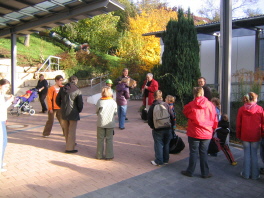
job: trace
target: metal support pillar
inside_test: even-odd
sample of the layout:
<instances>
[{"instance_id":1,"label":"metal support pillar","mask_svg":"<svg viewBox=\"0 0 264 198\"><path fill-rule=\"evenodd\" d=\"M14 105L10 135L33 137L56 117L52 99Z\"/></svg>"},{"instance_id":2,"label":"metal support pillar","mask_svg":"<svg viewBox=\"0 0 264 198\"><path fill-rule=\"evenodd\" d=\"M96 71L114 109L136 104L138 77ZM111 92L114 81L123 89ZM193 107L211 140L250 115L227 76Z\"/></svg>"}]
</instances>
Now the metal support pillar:
<instances>
[{"instance_id":1,"label":"metal support pillar","mask_svg":"<svg viewBox=\"0 0 264 198\"><path fill-rule=\"evenodd\" d=\"M16 94L17 84L17 76L16 72L17 60L17 47L16 42L17 38L15 33L12 33L11 36L11 92L13 95Z\"/></svg>"},{"instance_id":2,"label":"metal support pillar","mask_svg":"<svg viewBox=\"0 0 264 198\"><path fill-rule=\"evenodd\" d=\"M260 28L257 28L255 38L255 71L259 69L260 69L259 66L259 52L260 48L259 37L261 30Z\"/></svg>"},{"instance_id":3,"label":"metal support pillar","mask_svg":"<svg viewBox=\"0 0 264 198\"><path fill-rule=\"evenodd\" d=\"M232 0L221 0L221 12L220 19L221 17L220 32L221 36L222 56L222 83L221 94L222 112L230 116L230 110L231 88L231 57L232 35Z\"/></svg>"},{"instance_id":4,"label":"metal support pillar","mask_svg":"<svg viewBox=\"0 0 264 198\"><path fill-rule=\"evenodd\" d=\"M220 50L220 33L216 33L214 34L215 38L215 76L214 80L215 88L219 93L220 89L220 85L219 87L220 83L219 80L221 76L219 75L220 73L221 72L219 67L220 63L220 57L219 59L220 53L219 54Z\"/></svg>"}]
</instances>

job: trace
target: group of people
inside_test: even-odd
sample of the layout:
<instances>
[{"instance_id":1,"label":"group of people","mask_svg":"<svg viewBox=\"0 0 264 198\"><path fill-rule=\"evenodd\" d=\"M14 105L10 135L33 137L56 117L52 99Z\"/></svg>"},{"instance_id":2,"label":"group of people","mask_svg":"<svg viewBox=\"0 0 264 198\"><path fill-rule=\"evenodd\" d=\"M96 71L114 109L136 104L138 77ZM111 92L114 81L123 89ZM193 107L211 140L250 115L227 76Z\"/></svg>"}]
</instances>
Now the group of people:
<instances>
[{"instance_id":1,"label":"group of people","mask_svg":"<svg viewBox=\"0 0 264 198\"><path fill-rule=\"evenodd\" d=\"M221 115L220 102L218 98L213 98L209 87L207 87L205 78L202 77L198 79L198 87L193 87L193 93L194 99L184 106L183 113L188 119L187 133L190 153L188 167L180 173L186 176L193 177L198 157L200 158L201 178L210 178L212 175L209 170L208 159L208 154L213 156L215 153L208 153L208 147L211 140L215 135L220 139L221 147L227 158L232 166L237 164L228 146L229 124L227 115ZM82 94L77 85L79 79L75 76L70 77L68 83L63 86L62 84L64 80L61 75L55 76L55 84L46 90L46 83L44 78L41 74L40 79L37 87L42 94L47 96L47 108L40 93L40 100L42 107L42 113L48 112L48 119L43 131L43 137L49 137L50 136L55 116L57 118L61 126L66 142L66 146L65 153L75 153L79 151L75 149L76 143L76 133L77 123L80 118L79 114L83 108L83 103ZM96 155L97 159L111 160L114 158L113 145L113 138L115 126L115 115L118 115L119 130L125 130L125 124L128 100L130 96L129 89L134 88L136 83L130 86L128 73L128 69L124 68L123 75L116 80L116 100L113 99L112 81L108 80L102 89L101 96L96 105L97 121L97 150ZM159 88L158 82L153 79L153 74L147 73L145 82L142 87L143 105L145 105L148 112L148 117L147 122L151 129L154 142L155 159L151 161L151 164L157 166L169 163L169 144L176 127L176 114L174 110L175 96L167 95L164 103L162 92ZM263 108L257 104L257 94L251 92L243 96L244 106L239 109L236 124L236 132L237 136L242 142L244 150L244 162L241 176L246 179L258 179L260 176L260 171L264 172L264 169L259 169L257 152L260 144L262 145L261 154L264 164L264 115ZM0 117L1 125L0 129L1 151L0 161L1 171L5 171L3 162L4 154L7 142L7 136L5 123L7 118L7 108L12 104L13 96L7 96L6 93L10 85L9 81L2 79L0 82L0 105L3 112Z\"/></svg>"}]
</instances>

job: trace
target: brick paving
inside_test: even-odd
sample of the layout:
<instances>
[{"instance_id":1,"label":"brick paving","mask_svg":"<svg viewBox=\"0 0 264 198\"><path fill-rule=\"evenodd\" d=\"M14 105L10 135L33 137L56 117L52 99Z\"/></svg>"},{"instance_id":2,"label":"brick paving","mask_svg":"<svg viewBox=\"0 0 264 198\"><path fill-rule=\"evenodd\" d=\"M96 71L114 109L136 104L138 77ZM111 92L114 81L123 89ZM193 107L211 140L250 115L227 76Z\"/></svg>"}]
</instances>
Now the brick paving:
<instances>
[{"instance_id":1,"label":"brick paving","mask_svg":"<svg viewBox=\"0 0 264 198\"><path fill-rule=\"evenodd\" d=\"M47 119L47 115L38 113L32 116L26 114L18 116L8 115L8 145L4 161L8 163L6 167L8 171L0 174L0 197L10 197L14 198L27 197L61 197L65 198L70 197L214 197L264 197L264 177L256 181L243 179L238 175L241 169L243 153L240 148L232 148L239 164L235 167L230 166L222 153L216 158L210 158L210 167L214 177L207 179L199 178L199 165L197 168L195 177L190 178L182 176L179 172L187 167L188 159L188 147L186 134L178 133L186 143L186 149L178 155L171 155L169 166L157 167L151 165L150 161L154 159L153 142L151 131L146 123L141 120L138 111L141 101L130 101L128 108L128 120L125 125L126 130L119 130L117 124L115 129L114 144L115 157L113 161L95 160L96 146L96 123L95 106L87 103L84 95L84 109L81 115L81 119L78 124L77 135L77 144L78 154L65 154L65 141L59 123L55 121L51 135L48 139L41 136L44 125ZM31 105L39 112L40 108L39 102L35 102Z\"/></svg>"}]
</instances>

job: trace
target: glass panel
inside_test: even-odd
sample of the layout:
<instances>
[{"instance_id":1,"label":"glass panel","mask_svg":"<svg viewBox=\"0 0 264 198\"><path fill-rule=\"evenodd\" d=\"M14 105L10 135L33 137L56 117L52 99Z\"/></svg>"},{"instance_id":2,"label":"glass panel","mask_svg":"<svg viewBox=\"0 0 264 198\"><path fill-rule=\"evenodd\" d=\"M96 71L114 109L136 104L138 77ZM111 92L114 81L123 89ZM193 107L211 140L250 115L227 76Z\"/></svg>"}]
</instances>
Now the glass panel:
<instances>
[{"instance_id":1,"label":"glass panel","mask_svg":"<svg viewBox=\"0 0 264 198\"><path fill-rule=\"evenodd\" d=\"M35 5L38 7L49 10L50 9L56 6L57 5L50 2L46 2L48 1L37 4Z\"/></svg>"},{"instance_id":2,"label":"glass panel","mask_svg":"<svg viewBox=\"0 0 264 198\"><path fill-rule=\"evenodd\" d=\"M13 13L6 14L5 16L18 19L24 16L23 14L15 12L11 12Z\"/></svg>"},{"instance_id":3,"label":"glass panel","mask_svg":"<svg viewBox=\"0 0 264 198\"><path fill-rule=\"evenodd\" d=\"M29 14L34 14L39 12L39 9L37 9L33 7L26 7L28 8L21 9L21 11Z\"/></svg>"},{"instance_id":4,"label":"glass panel","mask_svg":"<svg viewBox=\"0 0 264 198\"><path fill-rule=\"evenodd\" d=\"M69 3L79 1L77 0L54 0L54 1L59 3L64 4L64 5Z\"/></svg>"},{"instance_id":5,"label":"glass panel","mask_svg":"<svg viewBox=\"0 0 264 198\"><path fill-rule=\"evenodd\" d=\"M9 19L7 19L0 17L0 23L5 23L11 20Z\"/></svg>"}]
</instances>

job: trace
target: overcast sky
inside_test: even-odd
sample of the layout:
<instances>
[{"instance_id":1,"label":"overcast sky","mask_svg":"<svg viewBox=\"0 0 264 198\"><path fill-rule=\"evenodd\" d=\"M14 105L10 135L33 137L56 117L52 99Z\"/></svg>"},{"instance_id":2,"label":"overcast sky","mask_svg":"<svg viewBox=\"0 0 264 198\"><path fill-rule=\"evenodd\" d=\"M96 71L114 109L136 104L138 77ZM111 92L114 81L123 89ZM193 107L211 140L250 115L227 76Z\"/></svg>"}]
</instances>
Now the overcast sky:
<instances>
[{"instance_id":1,"label":"overcast sky","mask_svg":"<svg viewBox=\"0 0 264 198\"><path fill-rule=\"evenodd\" d=\"M163 0L166 1L169 3L170 7L177 6L175 7L182 6L183 9L186 10L190 7L192 13L198 15L198 12L197 12L201 7L202 6L201 3L203 1L199 0ZM264 14L264 0L259 0L259 1L258 5L252 5L252 9L258 8L261 9L263 14ZM242 13L242 12L236 14L238 15L234 17L244 17ZM220 0L219 0L219 4L220 4Z\"/></svg>"}]
</instances>

